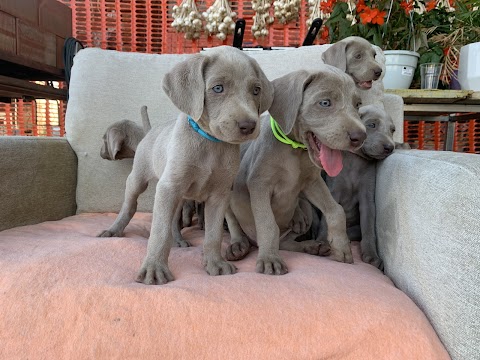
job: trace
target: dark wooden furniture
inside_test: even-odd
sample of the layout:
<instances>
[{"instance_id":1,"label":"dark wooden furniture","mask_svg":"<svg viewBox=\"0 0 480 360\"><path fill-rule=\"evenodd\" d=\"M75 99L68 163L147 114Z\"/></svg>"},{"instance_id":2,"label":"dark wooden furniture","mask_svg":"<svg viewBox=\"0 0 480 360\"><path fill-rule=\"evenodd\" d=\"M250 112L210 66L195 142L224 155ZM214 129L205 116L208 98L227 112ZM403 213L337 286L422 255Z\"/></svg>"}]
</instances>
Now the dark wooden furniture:
<instances>
[{"instance_id":1,"label":"dark wooden furniture","mask_svg":"<svg viewBox=\"0 0 480 360\"><path fill-rule=\"evenodd\" d=\"M72 15L69 7L55 0L0 0L0 98L7 100L11 98L27 98L66 99L66 90L55 89L50 86L38 85L30 81L64 81L62 50L65 39L72 35Z\"/></svg>"}]
</instances>

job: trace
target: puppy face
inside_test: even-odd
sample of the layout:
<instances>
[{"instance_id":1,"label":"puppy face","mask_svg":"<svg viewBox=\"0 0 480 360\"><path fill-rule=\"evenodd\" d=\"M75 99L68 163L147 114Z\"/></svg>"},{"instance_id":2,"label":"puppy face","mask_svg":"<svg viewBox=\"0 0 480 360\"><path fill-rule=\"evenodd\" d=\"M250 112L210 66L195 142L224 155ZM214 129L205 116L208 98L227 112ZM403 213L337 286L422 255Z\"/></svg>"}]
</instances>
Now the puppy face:
<instances>
[{"instance_id":1,"label":"puppy face","mask_svg":"<svg viewBox=\"0 0 480 360\"><path fill-rule=\"evenodd\" d=\"M360 108L359 112L363 123L365 125L367 133L367 137L360 151L365 155L373 159L382 160L391 154L395 147L395 143L393 139L393 135L395 131L395 127L392 118L382 109L374 105L368 105Z\"/></svg>"},{"instance_id":2,"label":"puppy face","mask_svg":"<svg viewBox=\"0 0 480 360\"><path fill-rule=\"evenodd\" d=\"M381 76L382 70L380 66L375 60L376 53L375 50L367 40L359 37L349 37L333 45L321 56L325 63L337 67L345 72L352 77L357 87L363 89L370 89L372 86L372 81L376 80Z\"/></svg>"},{"instance_id":3,"label":"puppy face","mask_svg":"<svg viewBox=\"0 0 480 360\"><path fill-rule=\"evenodd\" d=\"M366 130L360 119L358 112L360 101L351 78L343 72L338 69L328 65L322 65L322 71L309 73L304 71L294 72L273 81L275 92L275 98L270 111L285 133L292 133L294 137L306 145L310 159L317 166L324 169L331 176L336 176L342 169L342 159L341 150L355 151L361 147L366 136Z\"/></svg>"},{"instance_id":4,"label":"puppy face","mask_svg":"<svg viewBox=\"0 0 480 360\"><path fill-rule=\"evenodd\" d=\"M236 144L256 138L259 133L258 122L260 118L260 114L269 108L273 99L273 86L255 61L240 50L228 46L224 46L209 51L204 54L196 55L173 69L171 73L166 75L164 83L164 89L178 108L193 117L204 131L223 141ZM186 77L193 80L185 81ZM179 101L177 93L181 94Z\"/></svg>"}]
</instances>

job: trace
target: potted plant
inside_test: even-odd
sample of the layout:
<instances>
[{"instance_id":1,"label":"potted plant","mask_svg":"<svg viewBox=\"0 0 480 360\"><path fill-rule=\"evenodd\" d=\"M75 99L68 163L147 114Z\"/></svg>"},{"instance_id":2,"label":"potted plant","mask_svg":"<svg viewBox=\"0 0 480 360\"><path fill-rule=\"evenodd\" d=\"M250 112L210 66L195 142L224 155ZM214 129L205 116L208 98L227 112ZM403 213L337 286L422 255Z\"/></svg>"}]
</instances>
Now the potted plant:
<instances>
[{"instance_id":1,"label":"potted plant","mask_svg":"<svg viewBox=\"0 0 480 360\"><path fill-rule=\"evenodd\" d=\"M400 1L388 0L327 0L321 3L322 16L325 20L325 26L328 31L330 42L334 42L353 35L362 37L385 50L388 57L392 52L397 59L399 54L414 52L414 57L419 63L434 62L444 63L441 80L444 84L448 84L458 64L458 56L460 47L471 42L480 41L480 11L478 11L478 0L404 0ZM405 66L416 67L416 60L409 63L402 62L397 69L406 73L414 72ZM390 70L395 65L387 58L386 63Z\"/></svg>"}]
</instances>

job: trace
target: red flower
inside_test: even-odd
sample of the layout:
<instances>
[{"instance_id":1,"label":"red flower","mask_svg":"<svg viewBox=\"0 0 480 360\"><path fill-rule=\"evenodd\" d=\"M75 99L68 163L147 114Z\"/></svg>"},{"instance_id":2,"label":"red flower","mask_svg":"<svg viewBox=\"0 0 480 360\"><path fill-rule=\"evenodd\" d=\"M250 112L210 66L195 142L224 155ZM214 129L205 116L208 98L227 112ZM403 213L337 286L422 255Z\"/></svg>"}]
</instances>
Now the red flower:
<instances>
[{"instance_id":1,"label":"red flower","mask_svg":"<svg viewBox=\"0 0 480 360\"><path fill-rule=\"evenodd\" d=\"M436 7L437 3L437 0L432 0L428 1L425 5L425 7L427 12L432 10Z\"/></svg>"},{"instance_id":2,"label":"red flower","mask_svg":"<svg viewBox=\"0 0 480 360\"><path fill-rule=\"evenodd\" d=\"M409 15L412 10L413 10L414 6L413 1L407 0L400 2L400 6L404 9L406 14Z\"/></svg>"},{"instance_id":3,"label":"red flower","mask_svg":"<svg viewBox=\"0 0 480 360\"><path fill-rule=\"evenodd\" d=\"M320 4L320 8L323 13L331 13L333 9L334 3L337 0L328 0L326 1L322 1Z\"/></svg>"},{"instance_id":4,"label":"red flower","mask_svg":"<svg viewBox=\"0 0 480 360\"><path fill-rule=\"evenodd\" d=\"M366 6L366 5L364 0L359 0L356 6L356 9L357 13L361 13L362 12L369 7Z\"/></svg>"},{"instance_id":5,"label":"red flower","mask_svg":"<svg viewBox=\"0 0 480 360\"><path fill-rule=\"evenodd\" d=\"M450 47L447 47L443 50L444 56L448 56L450 51Z\"/></svg>"},{"instance_id":6,"label":"red flower","mask_svg":"<svg viewBox=\"0 0 480 360\"><path fill-rule=\"evenodd\" d=\"M384 19L386 15L386 11L381 11L378 9L374 8L372 9L367 7L363 12L358 15L360 15L361 23L364 25L368 23L383 25L384 23Z\"/></svg>"}]
</instances>

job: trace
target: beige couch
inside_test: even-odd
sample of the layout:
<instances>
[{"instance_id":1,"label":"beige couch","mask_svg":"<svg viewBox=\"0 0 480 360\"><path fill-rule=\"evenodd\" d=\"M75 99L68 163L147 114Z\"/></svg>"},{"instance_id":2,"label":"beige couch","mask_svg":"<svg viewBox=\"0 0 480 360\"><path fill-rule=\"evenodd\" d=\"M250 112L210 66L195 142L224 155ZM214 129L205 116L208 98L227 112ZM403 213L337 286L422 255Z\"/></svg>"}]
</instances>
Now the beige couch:
<instances>
[{"instance_id":1,"label":"beige couch","mask_svg":"<svg viewBox=\"0 0 480 360\"><path fill-rule=\"evenodd\" d=\"M100 158L101 137L108 125L125 118L140 122L140 105L147 105L153 125L174 119L176 110L161 90L161 79L165 72L188 55L149 55L85 49L76 56L72 76L66 126L67 137L63 139L0 138L0 197L0 310L0 358L62 358L261 359L475 359L480 352L479 338L480 224L480 160L479 156L444 152L398 151L379 165L376 192L379 250L385 265L385 274L360 260L358 243L352 244L356 263L351 265L305 254L281 252L290 268L289 274L275 277L254 273L256 251L237 263L238 273L230 276L209 277L201 266L201 245L203 232L195 226L184 230L184 235L194 246L190 248L172 250L169 261L176 280L164 286L144 286L133 281L144 255L151 218L152 185L140 200L139 211L122 238L96 239L97 233L111 224L121 204L125 179L131 167L131 160L107 161ZM312 47L303 49L252 53L271 79L297 68L314 68L324 47ZM381 82L364 99L382 102L397 122L397 141L402 141L402 100L394 96L383 97Z\"/></svg>"}]
</instances>

